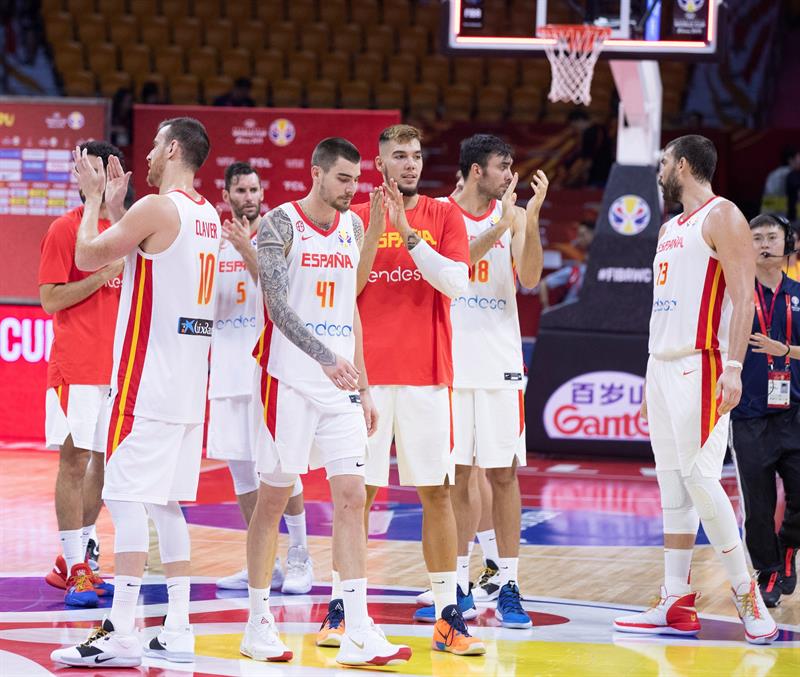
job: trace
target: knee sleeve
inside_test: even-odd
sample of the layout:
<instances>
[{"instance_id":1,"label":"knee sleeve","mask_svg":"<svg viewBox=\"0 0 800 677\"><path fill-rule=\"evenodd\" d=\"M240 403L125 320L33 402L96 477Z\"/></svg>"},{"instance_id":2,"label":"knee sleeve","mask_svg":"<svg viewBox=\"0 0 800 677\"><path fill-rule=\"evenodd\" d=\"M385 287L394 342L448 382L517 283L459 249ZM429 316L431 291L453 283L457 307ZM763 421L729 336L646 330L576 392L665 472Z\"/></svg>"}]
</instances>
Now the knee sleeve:
<instances>
[{"instance_id":1,"label":"knee sleeve","mask_svg":"<svg viewBox=\"0 0 800 677\"><path fill-rule=\"evenodd\" d=\"M285 473L279 471L268 473L260 473L260 481L268 486L279 488L296 487L296 484L299 478L299 475L295 473Z\"/></svg>"},{"instance_id":2,"label":"knee sleeve","mask_svg":"<svg viewBox=\"0 0 800 677\"><path fill-rule=\"evenodd\" d=\"M303 491L303 484L300 476L298 475L290 498L300 495Z\"/></svg>"},{"instance_id":3,"label":"knee sleeve","mask_svg":"<svg viewBox=\"0 0 800 677\"><path fill-rule=\"evenodd\" d=\"M706 534L711 544L716 547L732 545L740 541L740 536L734 512L730 500L718 479L703 476L696 465L692 470L691 475L684 479L685 485L703 525Z\"/></svg>"},{"instance_id":4,"label":"knee sleeve","mask_svg":"<svg viewBox=\"0 0 800 677\"><path fill-rule=\"evenodd\" d=\"M111 515L115 530L115 542L114 549L115 553L132 552L142 552L147 553L149 549L149 530L147 512L144 504L130 501L106 500L105 503Z\"/></svg>"},{"instance_id":5,"label":"knee sleeve","mask_svg":"<svg viewBox=\"0 0 800 677\"><path fill-rule=\"evenodd\" d=\"M696 534L699 526L699 517L694 507L679 471L675 470L657 471L657 478L659 485L663 515L664 533L673 534Z\"/></svg>"},{"instance_id":6,"label":"knee sleeve","mask_svg":"<svg viewBox=\"0 0 800 677\"><path fill-rule=\"evenodd\" d=\"M147 510L156 528L158 535L160 556L162 563L168 563L180 561L189 561L191 551L188 527L178 502L173 501L165 505L147 504Z\"/></svg>"},{"instance_id":7,"label":"knee sleeve","mask_svg":"<svg viewBox=\"0 0 800 677\"><path fill-rule=\"evenodd\" d=\"M255 462L251 461L229 460L228 464L234 487L235 495L240 496L257 490L258 486L258 479Z\"/></svg>"}]
</instances>

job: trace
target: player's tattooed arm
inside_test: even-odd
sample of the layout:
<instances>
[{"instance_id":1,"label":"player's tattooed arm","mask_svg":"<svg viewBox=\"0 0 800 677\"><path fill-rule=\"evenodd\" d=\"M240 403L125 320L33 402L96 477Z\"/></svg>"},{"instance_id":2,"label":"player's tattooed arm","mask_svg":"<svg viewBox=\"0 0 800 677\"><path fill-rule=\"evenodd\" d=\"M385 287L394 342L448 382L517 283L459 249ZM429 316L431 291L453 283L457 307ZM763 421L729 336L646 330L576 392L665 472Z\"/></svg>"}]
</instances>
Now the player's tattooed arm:
<instances>
[{"instance_id":1,"label":"player's tattooed arm","mask_svg":"<svg viewBox=\"0 0 800 677\"><path fill-rule=\"evenodd\" d=\"M356 240L359 250L361 250L363 244L364 238L364 228L362 219L356 214L351 212L353 229Z\"/></svg>"},{"instance_id":2,"label":"player's tattooed arm","mask_svg":"<svg viewBox=\"0 0 800 677\"><path fill-rule=\"evenodd\" d=\"M284 210L276 208L264 216L258 230L257 247L259 276L269 316L277 328L297 347L322 365L331 366L336 363L336 357L334 353L310 333L301 319L288 303L289 276L286 256L292 244L293 230L291 220Z\"/></svg>"}]
</instances>

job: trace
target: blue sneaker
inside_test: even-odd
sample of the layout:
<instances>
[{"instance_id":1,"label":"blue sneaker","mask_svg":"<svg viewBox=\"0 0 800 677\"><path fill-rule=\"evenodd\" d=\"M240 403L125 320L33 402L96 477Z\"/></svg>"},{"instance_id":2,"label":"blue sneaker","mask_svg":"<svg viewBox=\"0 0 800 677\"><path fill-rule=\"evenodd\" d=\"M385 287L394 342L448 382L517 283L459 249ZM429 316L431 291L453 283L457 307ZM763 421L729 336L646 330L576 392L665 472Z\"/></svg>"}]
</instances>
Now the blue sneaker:
<instances>
[{"instance_id":1,"label":"blue sneaker","mask_svg":"<svg viewBox=\"0 0 800 677\"><path fill-rule=\"evenodd\" d=\"M500 589L495 616L501 623L503 627L526 629L532 627L532 622L528 614L521 606L521 597L519 589L514 581L507 583Z\"/></svg>"},{"instance_id":2,"label":"blue sneaker","mask_svg":"<svg viewBox=\"0 0 800 677\"><path fill-rule=\"evenodd\" d=\"M65 604L69 606L75 606L87 608L93 608L98 606L98 595L92 583L92 578L93 574L89 566L83 562L81 562L73 566L66 584L65 595Z\"/></svg>"},{"instance_id":3,"label":"blue sneaker","mask_svg":"<svg viewBox=\"0 0 800 677\"><path fill-rule=\"evenodd\" d=\"M458 608L465 620L472 620L478 616L478 612L475 606L471 590L472 587L470 583L469 592L465 595L457 584L457 602ZM418 608L413 616L413 621L428 623L434 623L438 620L436 616L435 605Z\"/></svg>"}]
</instances>

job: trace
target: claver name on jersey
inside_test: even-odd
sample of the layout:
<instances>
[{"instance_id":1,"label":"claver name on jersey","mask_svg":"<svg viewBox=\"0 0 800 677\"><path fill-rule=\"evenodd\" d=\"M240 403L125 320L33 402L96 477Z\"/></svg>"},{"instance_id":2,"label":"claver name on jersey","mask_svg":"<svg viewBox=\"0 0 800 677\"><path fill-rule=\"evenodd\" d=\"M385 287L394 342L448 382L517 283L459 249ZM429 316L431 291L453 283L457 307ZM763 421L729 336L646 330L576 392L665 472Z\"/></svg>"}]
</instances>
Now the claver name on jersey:
<instances>
[{"instance_id":1,"label":"claver name on jersey","mask_svg":"<svg viewBox=\"0 0 800 677\"><path fill-rule=\"evenodd\" d=\"M323 253L303 252L301 259L301 266L315 268L342 268L353 269L353 263L349 254L339 253L335 253L331 254Z\"/></svg>"},{"instance_id":2,"label":"claver name on jersey","mask_svg":"<svg viewBox=\"0 0 800 677\"><path fill-rule=\"evenodd\" d=\"M378 243L378 249L387 248L399 248L405 245L400 234L395 231L382 233ZM416 234L432 246L436 246L437 242L430 232L429 230L415 230Z\"/></svg>"},{"instance_id":3,"label":"claver name on jersey","mask_svg":"<svg viewBox=\"0 0 800 677\"><path fill-rule=\"evenodd\" d=\"M213 239L218 239L217 226L214 222L207 222L197 219L195 223L196 227L196 235Z\"/></svg>"},{"instance_id":4,"label":"claver name on jersey","mask_svg":"<svg viewBox=\"0 0 800 677\"><path fill-rule=\"evenodd\" d=\"M235 260L231 261L219 261L219 272L223 273L245 271L247 268L245 262L241 260Z\"/></svg>"}]
</instances>

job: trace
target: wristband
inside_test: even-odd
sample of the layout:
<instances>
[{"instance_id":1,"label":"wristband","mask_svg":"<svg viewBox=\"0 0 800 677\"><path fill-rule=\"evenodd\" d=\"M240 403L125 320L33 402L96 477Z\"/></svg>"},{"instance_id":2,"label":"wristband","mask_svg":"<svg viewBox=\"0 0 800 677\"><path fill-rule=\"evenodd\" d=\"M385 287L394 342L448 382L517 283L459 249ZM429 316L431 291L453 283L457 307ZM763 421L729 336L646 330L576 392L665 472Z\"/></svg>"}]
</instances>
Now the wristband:
<instances>
[{"instance_id":1,"label":"wristband","mask_svg":"<svg viewBox=\"0 0 800 677\"><path fill-rule=\"evenodd\" d=\"M743 365L740 361L732 360L728 360L724 363L724 367L727 368L729 367L734 368L743 369Z\"/></svg>"},{"instance_id":2,"label":"wristband","mask_svg":"<svg viewBox=\"0 0 800 677\"><path fill-rule=\"evenodd\" d=\"M786 353L784 353L782 357L788 357L790 353L791 349L791 347L787 342L786 345L786 349L787 347Z\"/></svg>"}]
</instances>

